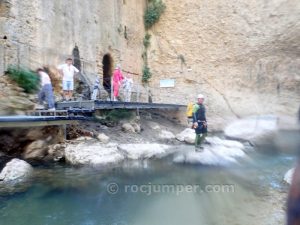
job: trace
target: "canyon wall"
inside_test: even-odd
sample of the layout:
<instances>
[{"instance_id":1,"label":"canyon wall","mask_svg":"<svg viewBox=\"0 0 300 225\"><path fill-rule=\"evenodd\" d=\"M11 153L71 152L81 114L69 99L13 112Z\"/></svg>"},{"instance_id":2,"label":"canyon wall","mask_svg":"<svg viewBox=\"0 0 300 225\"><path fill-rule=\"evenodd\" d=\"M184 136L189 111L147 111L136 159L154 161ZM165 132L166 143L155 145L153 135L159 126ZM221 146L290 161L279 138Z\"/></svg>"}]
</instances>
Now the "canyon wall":
<instances>
[{"instance_id":1,"label":"canyon wall","mask_svg":"<svg viewBox=\"0 0 300 225\"><path fill-rule=\"evenodd\" d=\"M300 2L295 0L237 0L233 1L189 0L175 2L171 0L165 0L166 10L158 23L152 29L151 47L149 51L149 61L153 74L150 86L154 89L154 101L171 101L175 103L186 103L195 99L198 93L203 93L206 97L206 102L209 116L222 118L231 117L239 117L256 114L265 114L269 113L290 115L294 116L299 107L300 97ZM161 79L175 79L175 88L159 88Z\"/></svg>"},{"instance_id":2,"label":"canyon wall","mask_svg":"<svg viewBox=\"0 0 300 225\"><path fill-rule=\"evenodd\" d=\"M203 93L206 97L209 117L222 120L256 114L275 114L294 115L299 107L300 95L300 2L295 0L236 0L232 1L190 0L179 1L165 0L166 9L158 23L149 31L152 35L150 48L148 52L149 65L153 74L150 84L153 102L160 102L186 104L190 101L195 101L196 94ZM24 65L33 69L44 64L56 65L63 62L66 57L70 56L75 45L79 47L83 70L92 81L97 75L102 75L102 62L104 55L108 54L112 66L120 63L125 71L141 74L143 63L142 59L144 30L143 17L146 1L136 0L85 1L81 0L50 1L28 0L2 0L0 4L0 19L1 39L0 68L12 63ZM167 88L159 87L162 79L173 79L176 86ZM138 74L134 79L140 82L141 78Z\"/></svg>"}]
</instances>

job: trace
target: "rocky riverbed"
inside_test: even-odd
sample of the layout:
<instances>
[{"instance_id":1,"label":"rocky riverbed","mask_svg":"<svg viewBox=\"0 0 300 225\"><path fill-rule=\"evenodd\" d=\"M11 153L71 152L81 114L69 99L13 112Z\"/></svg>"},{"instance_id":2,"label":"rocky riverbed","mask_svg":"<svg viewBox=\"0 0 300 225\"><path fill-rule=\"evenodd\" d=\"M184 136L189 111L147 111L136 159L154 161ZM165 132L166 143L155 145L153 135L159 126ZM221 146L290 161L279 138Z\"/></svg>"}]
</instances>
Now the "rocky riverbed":
<instances>
[{"instance_id":1,"label":"rocky riverbed","mask_svg":"<svg viewBox=\"0 0 300 225\"><path fill-rule=\"evenodd\" d=\"M107 126L95 121L91 122L84 122L68 128L68 134L69 140L64 141L61 137L61 131L53 127L25 130L16 132L6 131L7 136L14 134L13 138L20 138L20 142L12 143L7 146L16 146L12 152L3 150L8 148L2 147L1 157L6 159L2 161L2 171L0 175L0 190L1 194L8 193L25 192L32 186L31 179L43 180L45 175L49 179L49 174L42 173L39 167L46 164L52 166L57 164L73 168L91 168L102 171L114 171L113 169L126 168L130 165L141 165L148 167L150 162L160 160L168 165L181 166L208 166L212 168L222 168L221 170L231 170L230 168L242 167L241 171L245 169L243 165L257 166L257 162L254 156L260 148L265 148L266 144L278 136L278 128L273 117L264 117L257 120L250 119L240 120L232 124L225 129L226 136L240 141L226 139L222 133L210 134L205 143L203 152L195 152L193 144L195 139L195 135L193 130L184 126L176 124L157 114L141 114L140 117L133 117L133 119L121 121L114 126ZM244 221L240 224L252 224L243 219L250 218L256 221L255 224L283 224L285 219L285 203L287 195L288 185L284 184L281 188L273 188L272 185L258 188L253 195L247 197L251 204L246 204L248 215L244 218L234 217L233 220ZM270 179L269 174L264 178L257 174L253 174L254 181L247 181L246 183L260 182L260 179ZM251 136L245 126L254 126L251 121L255 122L259 129L251 129ZM287 170L293 166L292 162L280 176L282 181ZM291 171L285 177L286 182L290 179ZM227 224L233 224L232 220L226 218ZM244 180L243 174L234 174ZM270 123L275 124L269 130ZM244 186L243 181L240 185Z\"/></svg>"}]
</instances>

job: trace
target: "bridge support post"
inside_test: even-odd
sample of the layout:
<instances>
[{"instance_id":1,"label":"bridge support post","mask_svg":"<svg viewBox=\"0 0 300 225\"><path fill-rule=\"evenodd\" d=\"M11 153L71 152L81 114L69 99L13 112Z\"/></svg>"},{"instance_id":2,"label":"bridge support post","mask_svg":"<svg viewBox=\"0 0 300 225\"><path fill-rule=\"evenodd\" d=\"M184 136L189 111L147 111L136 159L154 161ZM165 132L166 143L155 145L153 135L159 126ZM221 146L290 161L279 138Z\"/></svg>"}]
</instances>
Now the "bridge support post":
<instances>
[{"instance_id":1,"label":"bridge support post","mask_svg":"<svg viewBox=\"0 0 300 225\"><path fill-rule=\"evenodd\" d=\"M67 125L65 124L63 125L62 126L63 132L63 136L64 140L67 140Z\"/></svg>"}]
</instances>

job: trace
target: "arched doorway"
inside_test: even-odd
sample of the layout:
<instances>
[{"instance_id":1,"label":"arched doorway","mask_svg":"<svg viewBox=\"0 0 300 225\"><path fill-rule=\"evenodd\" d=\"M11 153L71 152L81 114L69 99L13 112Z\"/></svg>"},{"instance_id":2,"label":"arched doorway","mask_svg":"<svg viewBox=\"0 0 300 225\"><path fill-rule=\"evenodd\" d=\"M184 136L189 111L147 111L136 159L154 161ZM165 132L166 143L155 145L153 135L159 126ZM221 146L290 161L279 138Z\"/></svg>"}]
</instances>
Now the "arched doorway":
<instances>
[{"instance_id":1,"label":"arched doorway","mask_svg":"<svg viewBox=\"0 0 300 225\"><path fill-rule=\"evenodd\" d=\"M103 86L106 91L110 94L111 92L111 83L112 71L113 61L111 56L109 55L111 54L105 54L102 61L103 69Z\"/></svg>"}]
</instances>

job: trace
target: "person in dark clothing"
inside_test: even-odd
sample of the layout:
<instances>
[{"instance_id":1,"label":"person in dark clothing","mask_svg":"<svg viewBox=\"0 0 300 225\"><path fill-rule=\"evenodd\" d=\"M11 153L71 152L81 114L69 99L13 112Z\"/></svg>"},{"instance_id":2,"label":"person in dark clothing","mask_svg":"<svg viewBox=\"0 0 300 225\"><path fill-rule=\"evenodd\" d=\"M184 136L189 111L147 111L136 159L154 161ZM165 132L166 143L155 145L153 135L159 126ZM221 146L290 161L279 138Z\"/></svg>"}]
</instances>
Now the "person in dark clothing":
<instances>
[{"instance_id":1,"label":"person in dark clothing","mask_svg":"<svg viewBox=\"0 0 300 225\"><path fill-rule=\"evenodd\" d=\"M297 153L298 154L298 158L296 167L293 174L292 181L289 192L287 203L287 225L299 225L300 223L300 148ZM299 107L298 116L298 120L300 123L300 109Z\"/></svg>"},{"instance_id":2,"label":"person in dark clothing","mask_svg":"<svg viewBox=\"0 0 300 225\"><path fill-rule=\"evenodd\" d=\"M198 151L202 151L203 149L203 147L201 145L206 137L207 135L207 129L206 110L204 104L203 105L204 100L204 96L201 94L198 95L198 100L197 104L195 104L193 111L193 127L195 130L196 135L195 144L195 150Z\"/></svg>"}]
</instances>

